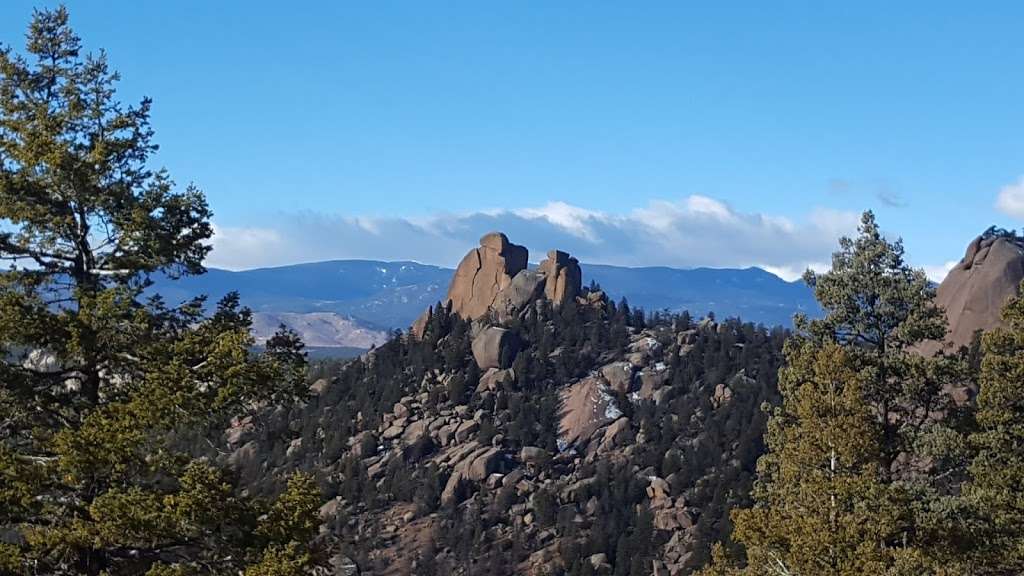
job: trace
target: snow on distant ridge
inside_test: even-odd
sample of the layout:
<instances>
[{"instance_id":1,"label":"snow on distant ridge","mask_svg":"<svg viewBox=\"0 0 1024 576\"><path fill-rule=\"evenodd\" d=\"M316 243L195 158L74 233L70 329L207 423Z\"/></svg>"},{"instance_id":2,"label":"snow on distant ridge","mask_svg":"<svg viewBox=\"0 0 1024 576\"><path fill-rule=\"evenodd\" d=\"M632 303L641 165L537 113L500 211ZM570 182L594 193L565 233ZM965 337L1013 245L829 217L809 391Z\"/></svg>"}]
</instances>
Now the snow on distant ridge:
<instances>
[{"instance_id":1,"label":"snow on distant ridge","mask_svg":"<svg viewBox=\"0 0 1024 576\"><path fill-rule=\"evenodd\" d=\"M342 347L369 348L385 343L388 337L387 332L364 327L354 320L334 312L292 313L284 312L278 313L258 312L253 315L253 332L258 344L264 344L277 330L281 323L297 332L308 347Z\"/></svg>"}]
</instances>

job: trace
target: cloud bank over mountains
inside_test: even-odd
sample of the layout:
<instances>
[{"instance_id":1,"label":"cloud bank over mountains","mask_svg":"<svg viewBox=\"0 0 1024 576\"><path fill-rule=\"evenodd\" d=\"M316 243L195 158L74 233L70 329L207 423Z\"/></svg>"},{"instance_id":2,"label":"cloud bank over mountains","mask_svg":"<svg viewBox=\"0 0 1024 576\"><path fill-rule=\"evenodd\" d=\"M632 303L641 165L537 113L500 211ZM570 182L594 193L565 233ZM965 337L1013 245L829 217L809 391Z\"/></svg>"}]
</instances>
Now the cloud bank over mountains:
<instances>
[{"instance_id":1,"label":"cloud bank over mountains","mask_svg":"<svg viewBox=\"0 0 1024 576\"><path fill-rule=\"evenodd\" d=\"M658 201L617 214L556 202L537 207L438 214L417 218L391 217L345 217L306 212L281 214L275 223L258 227L216 227L209 266L239 269L334 259L410 260L451 267L488 231L500 230L530 249L532 261L539 261L549 248L565 249L584 262L630 266L713 267L761 267L787 279L796 279L807 267L826 269L840 236L855 234L860 215L856 213L814 208L797 221L786 217L738 211L722 201L694 194L675 201Z\"/></svg>"},{"instance_id":2,"label":"cloud bank over mountains","mask_svg":"<svg viewBox=\"0 0 1024 576\"><path fill-rule=\"evenodd\" d=\"M412 260L451 267L488 231L501 230L530 249L532 260L539 260L550 247L567 250L584 262L633 266L712 267L762 267L791 280L808 267L825 268L839 236L855 232L858 214L816 208L798 222L784 217L741 212L720 201L695 194L677 201L660 201L621 213L605 213L556 201L540 207L437 214L422 218L333 216L307 212L282 214L274 224L258 227L216 227L210 266L239 269L332 259Z\"/></svg>"}]
</instances>

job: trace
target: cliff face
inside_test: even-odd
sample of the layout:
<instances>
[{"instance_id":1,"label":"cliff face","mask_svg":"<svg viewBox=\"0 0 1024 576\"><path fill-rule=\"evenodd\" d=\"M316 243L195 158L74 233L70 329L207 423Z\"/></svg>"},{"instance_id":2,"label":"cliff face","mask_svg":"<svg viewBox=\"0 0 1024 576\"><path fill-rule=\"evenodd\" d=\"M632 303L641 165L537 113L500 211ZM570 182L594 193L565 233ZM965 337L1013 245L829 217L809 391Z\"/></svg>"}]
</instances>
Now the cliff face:
<instances>
[{"instance_id":1,"label":"cliff face","mask_svg":"<svg viewBox=\"0 0 1024 576\"><path fill-rule=\"evenodd\" d=\"M492 232L480 238L480 246L469 251L460 263L450 283L445 302L452 312L465 319L478 320L492 312L499 321L508 320L524 310L528 304L542 297L559 306L581 294L582 275L578 261L563 251L552 250L536 270L527 270L529 251L524 247L513 243L501 232ZM429 309L411 327L412 336L420 339L429 317Z\"/></svg>"},{"instance_id":2,"label":"cliff face","mask_svg":"<svg viewBox=\"0 0 1024 576\"><path fill-rule=\"evenodd\" d=\"M949 323L949 332L946 345L934 341L922 347L925 353L934 353L941 349L954 350L970 344L975 332L988 330L1000 325L1002 309L1008 299L1018 294L1020 282L1024 279L1024 242L1012 237L987 233L974 239L968 247L964 257L949 273L937 289L936 303L945 309Z\"/></svg>"},{"instance_id":3,"label":"cliff face","mask_svg":"<svg viewBox=\"0 0 1024 576\"><path fill-rule=\"evenodd\" d=\"M528 252L525 247L511 243L503 233L490 233L481 238L479 247L469 251L458 266L449 288L448 297L452 305L452 311L465 318L477 318L487 313L494 305L500 292L511 284L514 276L527 267Z\"/></svg>"}]
</instances>

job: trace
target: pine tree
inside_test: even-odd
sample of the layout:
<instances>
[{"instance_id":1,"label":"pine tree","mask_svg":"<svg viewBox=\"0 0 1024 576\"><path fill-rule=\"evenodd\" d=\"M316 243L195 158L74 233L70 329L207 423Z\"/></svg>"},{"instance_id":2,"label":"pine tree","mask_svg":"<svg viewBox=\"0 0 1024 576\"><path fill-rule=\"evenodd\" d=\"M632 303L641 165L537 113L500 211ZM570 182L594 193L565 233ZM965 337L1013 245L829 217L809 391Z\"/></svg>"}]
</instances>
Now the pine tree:
<instances>
[{"instance_id":1,"label":"pine tree","mask_svg":"<svg viewBox=\"0 0 1024 576\"><path fill-rule=\"evenodd\" d=\"M888 493L880 475L881 429L863 398L863 379L846 351L832 342L819 347L810 341L794 339L786 347L787 366L780 373L780 386L785 402L771 417L766 435L769 452L759 463L760 478L755 496L759 506L734 513L735 538L746 545L751 573L845 575L882 574L891 559L890 543L898 542L903 526L901 512Z\"/></svg>"},{"instance_id":2,"label":"pine tree","mask_svg":"<svg viewBox=\"0 0 1024 576\"><path fill-rule=\"evenodd\" d=\"M286 573L269 566L306 566L310 560L306 547L319 498L316 484L297 476L279 501L271 506L237 497L225 473L186 451L187 437L231 414L272 401L286 401L304 392L305 356L296 335L284 331L271 339L262 355L252 356L251 314L230 294L206 317L202 298L171 308L159 298L144 295L153 273L175 276L201 273L211 233L210 212L202 193L193 186L178 192L166 172L148 167L156 148L149 122L150 100L126 108L114 98L118 75L110 70L104 54L82 56L80 40L69 27L65 8L34 13L24 56L5 46L0 51L0 258L10 264L0 277L0 524L15 535L0 546L0 568L7 571L58 574L136 574L237 573L250 564L251 573Z\"/></svg>"},{"instance_id":3,"label":"pine tree","mask_svg":"<svg viewBox=\"0 0 1024 576\"><path fill-rule=\"evenodd\" d=\"M943 339L946 327L943 312L933 304L934 292L923 273L905 264L901 241L889 242L882 235L872 213L865 213L856 239L842 238L829 273L805 275L826 315L821 319L796 318L799 335L786 342L785 365L779 374L783 404L770 417L766 439L769 452L760 459L754 508L734 512L735 539L746 547L749 574L918 574L960 570L942 512L956 506L956 497L939 491L937 479L944 475L935 459L957 435L934 416L949 408L951 402L940 390L956 373L951 358L927 358L914 351L924 340ZM728 573L729 568L720 562L706 573Z\"/></svg>"},{"instance_id":4,"label":"pine tree","mask_svg":"<svg viewBox=\"0 0 1024 576\"><path fill-rule=\"evenodd\" d=\"M934 303L935 291L922 270L914 269L905 262L902 240L888 241L883 237L872 212L864 212L857 238L840 238L840 250L833 255L831 271L823 274L807 273L805 278L825 312L825 317L810 322L798 317L798 326L820 340L838 342L848 350L860 369L867 372L863 391L866 399L875 411L884 435L881 455L886 473L890 470L898 457L910 451L918 433L928 422L928 415L948 406L949 400L939 393L943 380L939 361L926 358L914 352L915 347L928 340L941 340L945 338L947 326L944 314Z\"/></svg>"},{"instance_id":5,"label":"pine tree","mask_svg":"<svg viewBox=\"0 0 1024 576\"><path fill-rule=\"evenodd\" d=\"M976 527L976 538L973 560L981 574L1012 574L1024 572L1024 495L1021 488L1024 484L1024 298L1016 297L1009 301L1003 311L1004 326L991 331L983 337L983 355L977 416L980 429L970 437L970 443L977 452L970 469L971 479L965 487L966 498L976 509L981 520Z\"/></svg>"}]
</instances>

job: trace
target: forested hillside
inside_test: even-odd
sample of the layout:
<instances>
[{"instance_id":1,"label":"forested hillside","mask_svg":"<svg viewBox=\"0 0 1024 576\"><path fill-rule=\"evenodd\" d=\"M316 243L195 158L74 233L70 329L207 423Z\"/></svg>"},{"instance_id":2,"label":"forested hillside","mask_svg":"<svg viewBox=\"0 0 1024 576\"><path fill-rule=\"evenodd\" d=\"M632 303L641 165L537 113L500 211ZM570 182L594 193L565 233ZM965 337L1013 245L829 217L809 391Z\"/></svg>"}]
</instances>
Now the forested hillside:
<instances>
[{"instance_id":1,"label":"forested hillside","mask_svg":"<svg viewBox=\"0 0 1024 576\"><path fill-rule=\"evenodd\" d=\"M326 537L370 573L471 573L487 569L503 575L560 566L570 573L591 573L596 562L619 574L649 573L654 559L664 558L679 568L701 566L713 542L729 534L728 509L748 502L755 463L763 448L764 403L778 402L775 381L786 333L735 321L695 323L687 315L651 316L599 299L590 305L540 306L507 326L520 350L503 365L482 371L471 352L472 324L443 311L433 315L423 339L398 338L352 363L314 367L314 398L300 409L274 411L260 427L255 420L239 421L228 432L228 461L243 470L243 479L271 489L295 468L315 473L330 500L323 513L332 528Z\"/></svg>"},{"instance_id":2,"label":"forested hillside","mask_svg":"<svg viewBox=\"0 0 1024 576\"><path fill-rule=\"evenodd\" d=\"M233 291L214 301L195 295L179 303L155 293L154 278L201 277L214 228L205 195L196 186L178 187L155 163L149 99L122 105L105 54L85 54L63 8L35 12L24 51L0 49L0 255L0 454L0 574L147 576L228 575L256 576L445 574L786 576L935 575L1007 576L1024 572L1024 443L1024 239L995 227L978 237L940 290L906 262L902 242L883 236L872 212L864 212L856 237L841 239L829 271L805 276L822 314L796 316L792 329L750 323L720 314L643 310L588 276L588 268L558 249L532 267L528 250L499 232L487 233L459 264L444 296L425 304L409 330L392 330L380 345L354 359L311 362L301 338L283 326L257 341L253 314ZM741 295L759 292L738 276L714 285Z\"/></svg>"}]
</instances>

